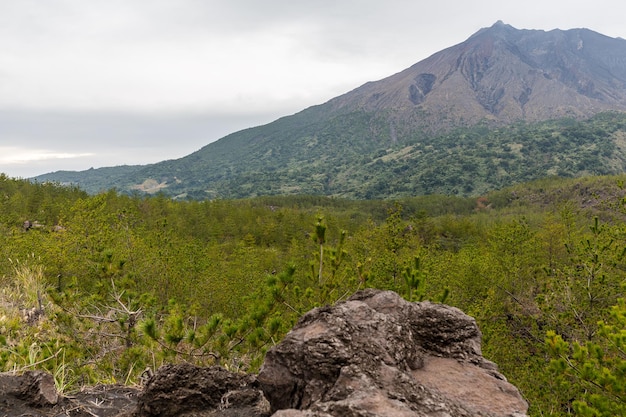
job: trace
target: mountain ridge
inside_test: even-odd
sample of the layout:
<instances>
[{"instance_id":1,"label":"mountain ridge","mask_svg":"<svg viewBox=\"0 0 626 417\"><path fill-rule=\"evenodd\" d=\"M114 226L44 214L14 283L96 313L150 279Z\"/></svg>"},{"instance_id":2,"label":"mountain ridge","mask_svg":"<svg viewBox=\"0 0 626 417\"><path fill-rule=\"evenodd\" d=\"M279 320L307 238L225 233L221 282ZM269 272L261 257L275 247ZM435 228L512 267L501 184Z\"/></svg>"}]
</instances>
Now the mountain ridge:
<instances>
[{"instance_id":1,"label":"mountain ridge","mask_svg":"<svg viewBox=\"0 0 626 417\"><path fill-rule=\"evenodd\" d=\"M532 123L564 118L583 119L607 111L626 112L626 40L608 37L587 29L519 30L499 21L490 27L480 29L465 41L436 53L404 70L383 79L366 83L325 103L310 107L290 116L286 116L266 125L235 132L185 157L136 168L116 177L110 184L125 192L141 189L146 181L159 185L158 191L181 198L237 198L265 194L311 193L361 198L394 196L394 192L382 193L378 176L389 177L394 169L412 181L423 181L424 169L433 171L438 160L431 153L445 142L457 140L446 136L458 129L469 129L464 135L473 135L472 129L496 129L521 122ZM93 191L82 175L65 173L63 178ZM429 193L442 191L441 187L418 188L402 186L406 193L420 192ZM466 185L463 191L446 190L458 194L477 192L479 187ZM402 166L388 166L389 154L398 156ZM61 176L53 173L40 176L35 180L60 180ZM90 184L107 185L106 177L95 181L91 171ZM502 137L497 146L504 148L506 139ZM453 142L443 146L454 150ZM420 175L413 173L417 169L423 169ZM499 163L500 155L493 160Z\"/></svg>"},{"instance_id":2,"label":"mountain ridge","mask_svg":"<svg viewBox=\"0 0 626 417\"><path fill-rule=\"evenodd\" d=\"M450 104L450 96L464 99L456 102L456 110L448 113L464 115L458 108L469 105L475 111L470 124L507 110L513 114L505 118L505 122L522 119L529 121L536 121L569 116L590 116L600 110L626 109L626 97L624 91L626 80L626 41L607 37L587 29L553 30L548 32L537 30L518 30L499 21L491 27L481 29L464 42L445 49L417 63L405 70L379 81L367 83L347 94L359 93L361 107L367 108L369 99L390 100L381 88L385 81L402 81L395 88L395 107L406 108L410 101L412 105L430 104L428 98L435 94L446 99L435 102L430 106L442 106ZM563 87L576 87L576 91L594 102L594 109L588 109L589 103L576 102L567 109L549 109L544 106L527 115L521 111L529 104L534 91L528 91L529 84L537 84L547 90L557 99L573 95ZM615 45L619 44L620 54L607 56L592 53L594 61L603 58L606 62L600 70L596 68L583 68L577 72L563 63L581 65L581 58L561 45L574 42L578 51L585 50L585 39L597 44L598 38ZM515 56L522 64L515 67L516 73L512 73L506 81L517 81L511 94L515 99L518 109L512 109L514 102L503 103L502 99L507 98L503 88L502 70L496 65L509 64L501 57L493 64L489 60L497 48ZM539 43L537 38L543 39L543 44L551 42L556 46L550 53L536 49ZM589 80L590 72L603 75L601 86L596 86ZM616 75L608 72L617 63L621 64ZM619 89L619 95L607 90L606 84ZM471 103L472 93L477 93L476 101ZM599 98L609 102L603 105ZM344 95L330 101L343 99ZM408 83L409 94L405 95ZM441 80L452 84L445 85ZM477 108L478 103L483 109Z\"/></svg>"}]
</instances>

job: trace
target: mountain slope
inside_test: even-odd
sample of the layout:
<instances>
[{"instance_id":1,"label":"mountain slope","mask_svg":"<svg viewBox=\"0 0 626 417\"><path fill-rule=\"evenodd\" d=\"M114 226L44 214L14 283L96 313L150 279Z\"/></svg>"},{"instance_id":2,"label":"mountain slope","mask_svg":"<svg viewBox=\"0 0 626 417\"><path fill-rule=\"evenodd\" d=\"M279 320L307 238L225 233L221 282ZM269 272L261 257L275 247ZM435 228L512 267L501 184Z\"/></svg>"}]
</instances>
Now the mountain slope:
<instances>
[{"instance_id":1,"label":"mountain slope","mask_svg":"<svg viewBox=\"0 0 626 417\"><path fill-rule=\"evenodd\" d=\"M378 111L394 109L402 120L438 131L447 125L459 126L475 124L483 119L506 124L516 120L537 121L569 116L589 116L603 110L626 109L626 40L610 38L586 29L542 31L536 30L519 30L499 22L489 28L482 29L462 43L442 51L397 74L380 81L367 84L330 102L334 110L345 108ZM447 121L441 121L443 115Z\"/></svg>"},{"instance_id":2,"label":"mountain slope","mask_svg":"<svg viewBox=\"0 0 626 417\"><path fill-rule=\"evenodd\" d=\"M491 27L482 29L464 42L441 51L401 72L376 82L371 82L321 105L312 107L266 125L234 133L186 157L143 167L116 177L115 186L121 190L158 190L174 196L197 198L229 198L268 194L312 193L361 198L400 196L406 194L442 192L457 194L472 194L517 181L558 174L571 176L589 173L609 173L623 168L620 144L622 118L617 113L595 119L585 126L571 120L534 126L518 125L502 129L517 122L538 122L552 119L589 117L603 111L626 111L626 40L610 38L586 29L542 31L522 30L498 22ZM73 180L65 173L64 178L95 192L92 171L88 178L77 172ZM575 131L599 130L573 142L562 133L576 124ZM545 135L552 137L537 148L534 135ZM61 178L53 173L40 176L37 180L57 180ZM544 162L527 160L536 152Z\"/></svg>"}]
</instances>

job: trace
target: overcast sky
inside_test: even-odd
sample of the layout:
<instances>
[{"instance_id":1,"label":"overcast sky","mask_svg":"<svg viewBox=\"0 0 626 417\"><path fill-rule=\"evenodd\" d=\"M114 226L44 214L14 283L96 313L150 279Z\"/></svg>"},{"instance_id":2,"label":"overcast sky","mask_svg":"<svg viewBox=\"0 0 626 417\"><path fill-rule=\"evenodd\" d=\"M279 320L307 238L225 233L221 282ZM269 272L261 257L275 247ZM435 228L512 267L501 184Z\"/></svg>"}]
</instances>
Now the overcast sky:
<instances>
[{"instance_id":1,"label":"overcast sky","mask_svg":"<svg viewBox=\"0 0 626 417\"><path fill-rule=\"evenodd\" d=\"M368 81L378 80L400 71L442 49L461 42L480 29L501 20L519 29L565 29L585 27L612 37L626 37L626 3L621 0L529 0L512 3L500 0L445 0L431 1L403 0L0 0L0 171L15 177L27 177L58 170L76 170L125 164L144 164L182 157L227 134L269 122L350 91Z\"/></svg>"}]
</instances>

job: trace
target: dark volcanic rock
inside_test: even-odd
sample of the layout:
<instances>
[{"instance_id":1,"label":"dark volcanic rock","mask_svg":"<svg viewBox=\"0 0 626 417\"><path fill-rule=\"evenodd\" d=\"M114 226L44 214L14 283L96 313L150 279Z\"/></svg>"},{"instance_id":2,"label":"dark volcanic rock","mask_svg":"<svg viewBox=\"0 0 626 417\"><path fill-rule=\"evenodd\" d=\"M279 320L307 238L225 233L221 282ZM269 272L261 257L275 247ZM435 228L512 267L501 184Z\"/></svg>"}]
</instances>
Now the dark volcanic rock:
<instances>
[{"instance_id":1,"label":"dark volcanic rock","mask_svg":"<svg viewBox=\"0 0 626 417\"><path fill-rule=\"evenodd\" d=\"M29 371L20 376L5 374L0 375L0 391L8 398L4 400L4 404L11 405L23 404L34 407L45 407L54 406L59 400L59 396L55 387L54 380L51 375L44 372L36 371Z\"/></svg>"},{"instance_id":2,"label":"dark volcanic rock","mask_svg":"<svg viewBox=\"0 0 626 417\"><path fill-rule=\"evenodd\" d=\"M0 374L0 416L7 417L20 417L24 416L43 417L51 416L58 417L68 416L75 417L120 417L129 416L131 411L135 409L136 399L139 390L118 385L101 385L87 388L71 395L61 396L56 390L53 378L49 373L38 372L26 372L22 375Z\"/></svg>"},{"instance_id":3,"label":"dark volcanic rock","mask_svg":"<svg viewBox=\"0 0 626 417\"><path fill-rule=\"evenodd\" d=\"M58 395L51 375L41 372L28 372L22 375L0 375L0 416L7 417L29 416L80 417L147 417L151 416L168 417L206 417L210 416L233 417L268 417L270 413L270 406L256 383L256 376L233 373L219 367L201 368L186 364L162 366L149 380L143 390L116 385L102 385L85 389L64 397Z\"/></svg>"},{"instance_id":4,"label":"dark volcanic rock","mask_svg":"<svg viewBox=\"0 0 626 417\"><path fill-rule=\"evenodd\" d=\"M180 365L168 365L161 367L158 371L147 383L138 400L135 416L140 417L156 416L160 417L189 416L211 416L254 417L269 416L269 405L256 383L256 377L252 375L246 375L236 374L219 367L201 368L186 364Z\"/></svg>"},{"instance_id":5,"label":"dark volcanic rock","mask_svg":"<svg viewBox=\"0 0 626 417\"><path fill-rule=\"evenodd\" d=\"M498 372L495 364L484 359L481 354L481 334L474 320L455 308L433 303L409 303L393 292L367 290L357 294L349 300L331 307L315 309L305 315L280 344L269 351L258 379L277 416L318 416L331 415L354 416L499 416L524 416L528 406L517 390Z\"/></svg>"}]
</instances>

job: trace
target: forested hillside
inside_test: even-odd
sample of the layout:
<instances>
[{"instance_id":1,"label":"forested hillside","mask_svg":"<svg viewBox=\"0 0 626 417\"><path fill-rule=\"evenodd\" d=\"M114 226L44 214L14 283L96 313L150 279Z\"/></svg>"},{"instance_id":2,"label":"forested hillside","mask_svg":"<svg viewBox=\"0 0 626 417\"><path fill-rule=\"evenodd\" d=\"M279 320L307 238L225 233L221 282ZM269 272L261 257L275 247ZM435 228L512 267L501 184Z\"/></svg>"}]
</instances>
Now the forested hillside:
<instances>
[{"instance_id":1,"label":"forested hillside","mask_svg":"<svg viewBox=\"0 0 626 417\"><path fill-rule=\"evenodd\" d=\"M245 198L266 195L290 195L313 194L355 199L402 198L413 195L440 194L464 196L476 196L508 186L549 176L574 177L588 175L618 174L626 170L626 115L622 113L603 113L586 120L562 119L530 124L520 123L498 128L490 128L487 124L466 128L459 128L437 135L420 132L389 132L389 123L385 118L361 113L338 117L329 122L309 123L309 116L304 112L268 125L235 133L184 158L143 167L102 168L81 172L60 172L39 176L37 180L77 184L93 194L114 187L121 192L142 194L160 192L181 199Z\"/></svg>"},{"instance_id":2,"label":"forested hillside","mask_svg":"<svg viewBox=\"0 0 626 417\"><path fill-rule=\"evenodd\" d=\"M626 240L623 181L626 177L540 180L472 198L428 196L394 200L355 201L315 196L265 197L244 200L176 201L161 196L149 197L119 195L113 191L90 196L79 190L0 177L0 370L46 369L54 375L58 388L66 392L97 382L137 384L145 367L155 368L164 363L183 361L207 365L217 363L233 370L257 370L267 349L283 337L300 315L314 307L342 300L364 286L394 290L411 300L428 299L456 306L475 317L484 335L483 356L496 362L512 383L518 386L530 403L532 415L619 415L624 415L626 397L624 355L626 306L623 300Z\"/></svg>"}]
</instances>

